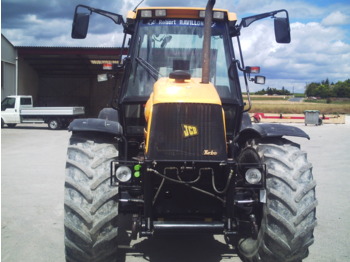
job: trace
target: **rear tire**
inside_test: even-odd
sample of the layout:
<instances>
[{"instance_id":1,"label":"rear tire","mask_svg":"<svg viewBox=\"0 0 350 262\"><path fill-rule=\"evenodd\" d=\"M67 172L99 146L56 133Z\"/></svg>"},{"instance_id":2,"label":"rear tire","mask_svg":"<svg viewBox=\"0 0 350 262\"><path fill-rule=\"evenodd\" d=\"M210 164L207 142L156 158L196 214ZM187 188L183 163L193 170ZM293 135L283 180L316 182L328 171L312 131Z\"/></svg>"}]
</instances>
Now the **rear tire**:
<instances>
[{"instance_id":1,"label":"rear tire","mask_svg":"<svg viewBox=\"0 0 350 262\"><path fill-rule=\"evenodd\" d=\"M117 249L117 239L118 229L117 225L118 207L118 188L110 186L110 162L118 157L118 152L116 144L114 140L97 135L88 133L89 134L72 134L68 148L65 179L64 213L65 245L66 261L93 262L99 262L116 261Z\"/></svg>"},{"instance_id":2,"label":"rear tire","mask_svg":"<svg viewBox=\"0 0 350 262\"><path fill-rule=\"evenodd\" d=\"M60 129L61 127L61 122L57 119L51 119L48 121L48 125L49 129L54 130Z\"/></svg>"},{"instance_id":3,"label":"rear tire","mask_svg":"<svg viewBox=\"0 0 350 262\"><path fill-rule=\"evenodd\" d=\"M238 246L240 258L245 262L253 262L257 261L270 262L299 262L303 259L308 256L308 248L314 241L313 232L316 225L316 217L315 217L317 201L315 197L315 189L316 183L313 179L312 172L312 165L308 162L306 153L300 150L298 145L281 138L271 138L271 139L259 142L253 142L250 146L254 147L257 151L267 169L266 186L266 191L267 198L263 210L262 220L257 239L247 238L240 240Z\"/></svg>"}]
</instances>

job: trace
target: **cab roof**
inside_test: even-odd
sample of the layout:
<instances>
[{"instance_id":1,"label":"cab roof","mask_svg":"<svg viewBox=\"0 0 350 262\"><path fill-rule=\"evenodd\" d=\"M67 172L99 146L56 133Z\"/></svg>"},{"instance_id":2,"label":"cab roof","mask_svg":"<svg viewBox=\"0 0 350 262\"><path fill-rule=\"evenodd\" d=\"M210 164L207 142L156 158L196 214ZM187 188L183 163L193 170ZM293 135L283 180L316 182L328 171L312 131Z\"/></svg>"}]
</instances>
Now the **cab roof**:
<instances>
[{"instance_id":1,"label":"cab roof","mask_svg":"<svg viewBox=\"0 0 350 262\"><path fill-rule=\"evenodd\" d=\"M141 8L137 8L135 12L133 11L129 11L127 18L133 20L142 18L141 17L141 11L144 10L149 10L152 12L152 16L148 18L164 19L168 18L199 19L203 19L205 18L199 16L201 11L205 11L205 8L183 7L143 7ZM213 12L220 12L224 13L224 20L229 21L237 21L237 18L236 13L230 12L228 10L222 9L213 9ZM154 10L166 10L166 16L156 16L153 14L155 14Z\"/></svg>"}]
</instances>

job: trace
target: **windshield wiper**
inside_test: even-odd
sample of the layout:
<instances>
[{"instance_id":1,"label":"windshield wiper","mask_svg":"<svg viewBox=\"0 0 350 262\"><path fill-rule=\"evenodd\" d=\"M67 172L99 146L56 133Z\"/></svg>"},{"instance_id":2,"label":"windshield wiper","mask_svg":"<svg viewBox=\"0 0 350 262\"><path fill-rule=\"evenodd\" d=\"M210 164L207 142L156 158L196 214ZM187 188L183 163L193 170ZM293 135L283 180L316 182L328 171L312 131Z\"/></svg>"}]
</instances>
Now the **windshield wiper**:
<instances>
[{"instance_id":1,"label":"windshield wiper","mask_svg":"<svg viewBox=\"0 0 350 262\"><path fill-rule=\"evenodd\" d=\"M150 76L156 80L158 80L159 76L163 77L163 76L159 74L158 70L155 68L149 63L147 61L140 57L136 57L136 61L148 72Z\"/></svg>"}]
</instances>

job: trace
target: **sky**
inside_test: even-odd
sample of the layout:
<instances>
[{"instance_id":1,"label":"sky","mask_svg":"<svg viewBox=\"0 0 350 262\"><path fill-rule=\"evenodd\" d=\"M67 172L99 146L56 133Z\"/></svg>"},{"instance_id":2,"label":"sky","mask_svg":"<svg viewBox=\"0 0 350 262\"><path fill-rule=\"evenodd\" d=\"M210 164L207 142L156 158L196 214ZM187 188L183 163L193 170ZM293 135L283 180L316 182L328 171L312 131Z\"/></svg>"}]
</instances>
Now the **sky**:
<instances>
[{"instance_id":1,"label":"sky","mask_svg":"<svg viewBox=\"0 0 350 262\"><path fill-rule=\"evenodd\" d=\"M350 0L299 0L295 1L287 0L216 0L215 8L226 9L237 14L239 23L241 18L252 15L280 9L288 9L291 26L291 44L279 44L275 43L272 19L266 19L255 22L250 27L242 29L240 38L246 65L261 66L260 74L267 77L265 86L250 84L250 90L255 91L268 87L280 89L283 87L292 92L304 93L306 84L313 82L320 82L328 78L330 82L344 81L350 78ZM121 47L123 36L122 27L116 25L110 20L94 14L90 22L88 37L83 40L72 39L70 35L74 11L76 4L82 4L120 14L125 17L128 11L133 9L142 0L71 0L67 1L57 0L1 0L1 32L14 46L87 47ZM139 6L164 6L205 7L207 0L146 0Z\"/></svg>"}]
</instances>

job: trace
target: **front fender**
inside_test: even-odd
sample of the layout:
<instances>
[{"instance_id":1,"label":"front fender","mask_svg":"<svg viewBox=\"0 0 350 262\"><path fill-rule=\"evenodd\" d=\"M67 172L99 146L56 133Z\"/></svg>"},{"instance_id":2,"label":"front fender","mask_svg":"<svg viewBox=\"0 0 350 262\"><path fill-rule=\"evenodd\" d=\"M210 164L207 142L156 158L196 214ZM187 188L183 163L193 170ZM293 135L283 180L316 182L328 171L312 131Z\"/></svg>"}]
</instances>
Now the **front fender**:
<instances>
[{"instance_id":1,"label":"front fender","mask_svg":"<svg viewBox=\"0 0 350 262\"><path fill-rule=\"evenodd\" d=\"M309 139L310 139L309 135L307 135L304 131L297 127L286 125L276 124L264 123L261 123L257 124L253 124L248 126L241 130L237 137L234 140L235 143L241 144L250 139L255 138L278 137L286 136L303 137Z\"/></svg>"},{"instance_id":2,"label":"front fender","mask_svg":"<svg viewBox=\"0 0 350 262\"><path fill-rule=\"evenodd\" d=\"M74 132L88 132L86 131L95 132L99 132L106 133L118 136L122 136L123 134L123 129L119 122L107 120L108 119L94 118L89 118L85 119L76 119L70 123L68 130Z\"/></svg>"}]
</instances>

